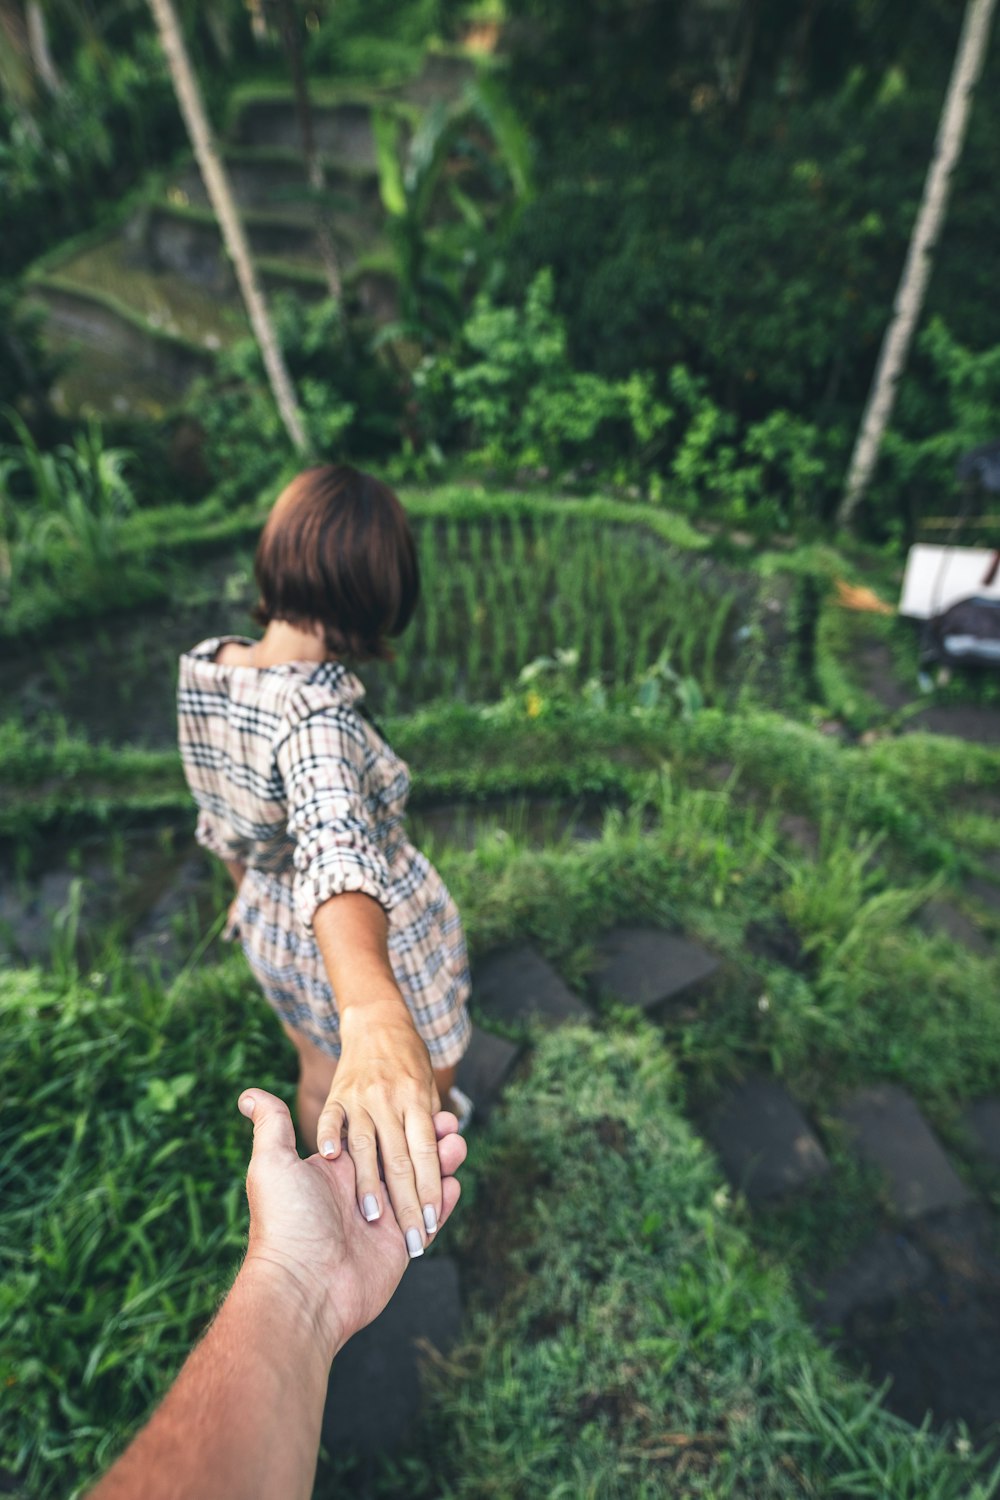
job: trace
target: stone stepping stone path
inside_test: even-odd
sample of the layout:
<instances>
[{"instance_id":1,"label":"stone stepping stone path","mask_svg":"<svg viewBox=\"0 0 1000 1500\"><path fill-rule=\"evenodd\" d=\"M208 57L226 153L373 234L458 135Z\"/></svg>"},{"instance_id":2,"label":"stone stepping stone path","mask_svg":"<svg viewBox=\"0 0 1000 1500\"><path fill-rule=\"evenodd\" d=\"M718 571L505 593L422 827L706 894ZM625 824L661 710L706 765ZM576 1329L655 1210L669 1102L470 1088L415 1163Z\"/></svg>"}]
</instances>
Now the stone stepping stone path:
<instances>
[{"instance_id":1,"label":"stone stepping stone path","mask_svg":"<svg viewBox=\"0 0 1000 1500\"><path fill-rule=\"evenodd\" d=\"M348 1343L334 1361L322 1424L322 1440L334 1453L349 1450L370 1457L396 1448L406 1438L419 1414L421 1403L421 1343L425 1341L446 1355L460 1335L462 1306L457 1264L448 1255L430 1253L410 1264L396 1293L380 1316Z\"/></svg>"},{"instance_id":2,"label":"stone stepping stone path","mask_svg":"<svg viewBox=\"0 0 1000 1500\"><path fill-rule=\"evenodd\" d=\"M985 1098L969 1104L963 1115L963 1122L977 1154L993 1165L1000 1167L1000 1098Z\"/></svg>"},{"instance_id":3,"label":"stone stepping stone path","mask_svg":"<svg viewBox=\"0 0 1000 1500\"><path fill-rule=\"evenodd\" d=\"M844 1265L836 1269L814 1288L817 1305L813 1317L820 1328L843 1324L859 1310L875 1308L917 1291L925 1285L932 1271L932 1262L926 1253L905 1234L881 1231Z\"/></svg>"},{"instance_id":4,"label":"stone stepping stone path","mask_svg":"<svg viewBox=\"0 0 1000 1500\"><path fill-rule=\"evenodd\" d=\"M801 1111L780 1083L766 1077L750 1077L726 1093L708 1119L706 1131L734 1188L744 1193L752 1205L798 1190L830 1171L830 1162Z\"/></svg>"},{"instance_id":5,"label":"stone stepping stone path","mask_svg":"<svg viewBox=\"0 0 1000 1500\"><path fill-rule=\"evenodd\" d=\"M475 1108L474 1127L487 1119L522 1049L518 1045L474 1025L469 1048L459 1063L456 1072L456 1084L473 1100Z\"/></svg>"},{"instance_id":6,"label":"stone stepping stone path","mask_svg":"<svg viewBox=\"0 0 1000 1500\"><path fill-rule=\"evenodd\" d=\"M491 1020L513 1028L523 1028L532 1024L556 1025L565 1022L586 1022L592 1020L592 1011L568 987L555 970L532 947L524 946L500 950L490 955L476 967L473 978L473 993L479 1009Z\"/></svg>"},{"instance_id":7,"label":"stone stepping stone path","mask_svg":"<svg viewBox=\"0 0 1000 1500\"><path fill-rule=\"evenodd\" d=\"M890 1203L895 1213L904 1220L916 1220L939 1211L964 1206L972 1197L911 1097L897 1086L885 1084L858 1091L838 1113L860 1157L881 1170L886 1181Z\"/></svg>"},{"instance_id":8,"label":"stone stepping stone path","mask_svg":"<svg viewBox=\"0 0 1000 1500\"><path fill-rule=\"evenodd\" d=\"M607 934L597 945L598 960L591 979L598 992L611 995L621 1002L649 1011L678 998L715 975L719 967L718 960L699 944L657 928L641 927L619 927Z\"/></svg>"}]
</instances>

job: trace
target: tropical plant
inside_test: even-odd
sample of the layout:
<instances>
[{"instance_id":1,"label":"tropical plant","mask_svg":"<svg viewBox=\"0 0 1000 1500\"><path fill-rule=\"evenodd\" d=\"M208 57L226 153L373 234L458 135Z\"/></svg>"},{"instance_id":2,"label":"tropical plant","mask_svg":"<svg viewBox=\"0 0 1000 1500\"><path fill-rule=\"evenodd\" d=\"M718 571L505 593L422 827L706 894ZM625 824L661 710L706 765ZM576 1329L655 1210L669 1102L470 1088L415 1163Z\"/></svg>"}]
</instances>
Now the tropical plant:
<instances>
[{"instance_id":1,"label":"tropical plant","mask_svg":"<svg viewBox=\"0 0 1000 1500\"><path fill-rule=\"evenodd\" d=\"M373 117L382 204L387 214L400 298L400 320L379 332L379 342L410 342L420 350L452 338L461 327L464 291L472 276L495 251L495 235L502 229L503 212L490 211L461 185L459 158L468 166L485 165L486 158L476 135L486 128L514 206L526 200L531 191L530 150L527 134L495 80L483 76L470 85L460 105L448 107L439 102L424 113L403 150L404 119L397 111L381 109Z\"/></svg>"},{"instance_id":2,"label":"tropical plant","mask_svg":"<svg viewBox=\"0 0 1000 1500\"><path fill-rule=\"evenodd\" d=\"M10 409L5 413L19 442L0 446L0 589L7 595L28 575L52 569L54 550L77 567L103 571L114 563L123 523L135 508L135 498L127 473L130 454L122 449L105 446L100 426L95 420L76 434L72 444L62 444L50 452L42 451L22 419Z\"/></svg>"}]
</instances>

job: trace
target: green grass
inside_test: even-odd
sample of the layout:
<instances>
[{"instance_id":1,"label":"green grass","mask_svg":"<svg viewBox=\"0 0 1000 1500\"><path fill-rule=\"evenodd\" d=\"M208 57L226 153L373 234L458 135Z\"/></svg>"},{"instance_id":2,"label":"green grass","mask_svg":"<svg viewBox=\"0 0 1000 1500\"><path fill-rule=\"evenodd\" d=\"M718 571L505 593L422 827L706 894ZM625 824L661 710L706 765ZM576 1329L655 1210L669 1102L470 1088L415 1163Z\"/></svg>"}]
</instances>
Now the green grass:
<instances>
[{"instance_id":1,"label":"green grass","mask_svg":"<svg viewBox=\"0 0 1000 1500\"><path fill-rule=\"evenodd\" d=\"M980 1500L997 1492L1000 1474L943 1435L916 1430L889 1414L866 1383L846 1377L806 1327L783 1271L761 1263L709 1153L686 1124L677 1067L652 1030L642 1026L630 1034L563 1030L541 1042L529 1077L510 1089L502 1118L485 1141L473 1142L471 1192L455 1229L476 1309L464 1345L440 1366L424 1451L433 1455L433 1481L409 1466L410 1492L450 1500L506 1500L507 1496L637 1500L669 1494L716 1497L854 1496ZM383 1494L399 1493L389 1476Z\"/></svg>"},{"instance_id":2,"label":"green grass","mask_svg":"<svg viewBox=\"0 0 1000 1500\"><path fill-rule=\"evenodd\" d=\"M234 1105L239 1089L251 1080L284 1092L292 1071L277 1024L255 996L241 961L203 972L186 989L169 997L124 972L112 972L95 985L81 981L64 988L29 971L0 977L0 1002L5 1040L0 1109L0 1196L4 1205L0 1242L0 1376L4 1387L3 1464L20 1475L33 1496L77 1495L170 1381L189 1345L208 1319L239 1260L247 1224L242 1182L247 1152L246 1131Z\"/></svg>"},{"instance_id":3,"label":"green grass","mask_svg":"<svg viewBox=\"0 0 1000 1500\"><path fill-rule=\"evenodd\" d=\"M529 1077L512 1088L494 1129L474 1138L469 1190L448 1240L463 1257L473 1310L464 1345L440 1370L420 1452L399 1460L416 1496L651 1496L672 1492L721 1496L989 1497L998 1490L983 1461L957 1453L947 1437L918 1432L889 1415L864 1383L846 1377L806 1329L782 1270L760 1261L710 1155L685 1123L678 1065L651 1029L617 1026L602 1034L566 1029L540 1043ZM242 1184L249 1141L234 1099L249 1081L286 1093L291 1062L239 959L191 975L168 995L121 970L63 986L34 973L7 974L0 982L5 1039L0 1092L0 1190L3 1194L0 1373L6 1388L0 1459L38 1497L77 1495L111 1458L168 1384L238 1264L246 1223ZM399 1465L387 1468L379 1493L398 1493Z\"/></svg>"}]
</instances>

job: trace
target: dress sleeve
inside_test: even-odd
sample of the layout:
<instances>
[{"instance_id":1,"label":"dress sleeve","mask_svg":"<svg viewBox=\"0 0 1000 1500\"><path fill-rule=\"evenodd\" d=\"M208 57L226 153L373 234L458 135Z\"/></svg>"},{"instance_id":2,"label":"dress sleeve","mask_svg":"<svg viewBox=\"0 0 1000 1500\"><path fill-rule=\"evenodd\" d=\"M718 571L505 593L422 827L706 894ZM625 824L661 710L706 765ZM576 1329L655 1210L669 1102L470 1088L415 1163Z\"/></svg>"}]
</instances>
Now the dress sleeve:
<instances>
[{"instance_id":1,"label":"dress sleeve","mask_svg":"<svg viewBox=\"0 0 1000 1500\"><path fill-rule=\"evenodd\" d=\"M342 713L334 709L311 713L292 727L276 750L276 762L284 783L288 807L288 831L295 843L294 899L297 913L304 926L310 930L315 912L327 899L345 892L360 892L373 898L389 913L393 904L389 866L375 841L373 825L361 790L365 755L364 740L346 724Z\"/></svg>"}]
</instances>

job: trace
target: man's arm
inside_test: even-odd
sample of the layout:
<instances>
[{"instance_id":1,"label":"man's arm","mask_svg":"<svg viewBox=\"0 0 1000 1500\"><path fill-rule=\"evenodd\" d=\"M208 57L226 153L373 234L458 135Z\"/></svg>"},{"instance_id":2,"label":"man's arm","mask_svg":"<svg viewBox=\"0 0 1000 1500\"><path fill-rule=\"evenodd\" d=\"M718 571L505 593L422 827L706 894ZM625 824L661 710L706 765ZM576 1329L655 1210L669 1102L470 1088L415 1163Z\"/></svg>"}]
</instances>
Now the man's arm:
<instances>
[{"instance_id":1,"label":"man's arm","mask_svg":"<svg viewBox=\"0 0 1000 1500\"><path fill-rule=\"evenodd\" d=\"M254 1120L254 1144L247 1185L252 1218L247 1258L218 1315L152 1419L90 1495L90 1500L307 1500L311 1494L330 1364L339 1347L384 1308L408 1264L405 1246L391 1214L369 1225L357 1206L353 1164L346 1152L334 1161L298 1158L290 1115L281 1101L256 1088L241 1095L240 1108ZM460 1189L454 1175L467 1149L450 1114L435 1117L443 1185L442 1224L458 1201Z\"/></svg>"}]
</instances>

